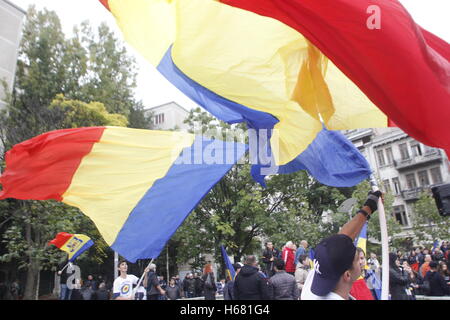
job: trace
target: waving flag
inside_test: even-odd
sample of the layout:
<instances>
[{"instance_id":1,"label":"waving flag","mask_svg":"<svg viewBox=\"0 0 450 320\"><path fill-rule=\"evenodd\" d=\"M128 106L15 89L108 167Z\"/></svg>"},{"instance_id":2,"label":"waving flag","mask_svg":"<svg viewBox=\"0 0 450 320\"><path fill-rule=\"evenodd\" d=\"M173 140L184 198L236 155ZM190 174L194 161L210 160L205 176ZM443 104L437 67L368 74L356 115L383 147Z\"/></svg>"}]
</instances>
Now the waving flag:
<instances>
[{"instance_id":1,"label":"waving flag","mask_svg":"<svg viewBox=\"0 0 450 320\"><path fill-rule=\"evenodd\" d=\"M415 23L410 15L398 0L335 0L331 1L319 0L221 0L221 2L269 17L282 22L296 30L315 46L313 50L318 56L316 61L321 62L314 65L309 65L317 76L314 83L324 87L323 96L327 97L327 87L331 92L336 85L328 80L336 67L341 71L382 111L399 127L415 139L427 145L442 148L450 155L450 74L450 47L448 43L425 30ZM331 103L320 103L320 111L329 129L344 129L348 126L347 115L358 113L359 107L351 103L347 105L336 105L334 97ZM364 120L360 118L354 123L360 126L367 125L374 126L370 119ZM334 64L331 71L324 69L324 63L329 58ZM351 92L347 92L342 95L351 100L353 96Z\"/></svg>"},{"instance_id":2,"label":"waving flag","mask_svg":"<svg viewBox=\"0 0 450 320\"><path fill-rule=\"evenodd\" d=\"M226 275L230 278L228 279L234 280L236 274L235 270L225 249L222 244L221 248L222 258L223 256L225 267L227 268L225 269Z\"/></svg>"},{"instance_id":3,"label":"waving flag","mask_svg":"<svg viewBox=\"0 0 450 320\"><path fill-rule=\"evenodd\" d=\"M55 239L52 240L48 243L54 245L60 249L68 253L68 261L72 262L80 255L85 251L89 249L94 243L88 236L81 234L70 234L65 232L61 232L56 235Z\"/></svg>"},{"instance_id":4,"label":"waving flag","mask_svg":"<svg viewBox=\"0 0 450 320\"><path fill-rule=\"evenodd\" d=\"M260 165L253 165L251 171L254 180L265 186L265 176L272 174L286 174L295 172L301 170L305 170L322 184L337 187L351 187L370 177L372 171L367 161L354 145L341 133L337 131L330 131L324 128L306 150L300 154L297 158L287 164L282 166ZM275 162L271 161L272 165Z\"/></svg>"},{"instance_id":5,"label":"waving flag","mask_svg":"<svg viewBox=\"0 0 450 320\"><path fill-rule=\"evenodd\" d=\"M6 170L0 178L3 189L0 193L0 199L9 198L43 200L53 199L77 207L85 214L91 218L107 243L129 261L133 262L140 259L157 257L170 237L198 203L246 151L246 146L242 144L203 139L187 133L145 130L115 127L92 127L51 131L14 146L6 155Z\"/></svg>"},{"instance_id":6,"label":"waving flag","mask_svg":"<svg viewBox=\"0 0 450 320\"><path fill-rule=\"evenodd\" d=\"M305 151L323 129L322 119L329 130L336 130L366 127L387 127L388 119L367 97L361 90L299 32L276 20L212 0L102 0L103 5L113 14L127 41L133 46L170 81L184 93L218 118L229 123L246 122L250 128L273 130L270 136L270 146L276 166L289 164ZM331 153L316 155L316 158L333 157Z\"/></svg>"}]
</instances>

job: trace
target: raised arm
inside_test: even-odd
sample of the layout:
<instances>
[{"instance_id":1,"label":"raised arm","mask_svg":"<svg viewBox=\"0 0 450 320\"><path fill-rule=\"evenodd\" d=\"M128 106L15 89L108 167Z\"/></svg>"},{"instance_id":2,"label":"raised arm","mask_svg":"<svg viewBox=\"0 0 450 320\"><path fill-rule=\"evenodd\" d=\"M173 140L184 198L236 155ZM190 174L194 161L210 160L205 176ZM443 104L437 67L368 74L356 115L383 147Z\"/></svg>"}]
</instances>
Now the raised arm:
<instances>
[{"instance_id":1,"label":"raised arm","mask_svg":"<svg viewBox=\"0 0 450 320\"><path fill-rule=\"evenodd\" d=\"M383 197L382 193L379 191L375 192L370 192L366 201L363 206L353 218L353 219L348 222L343 226L339 232L339 234L344 234L348 236L353 240L354 240L358 237L361 230L370 215L377 210L379 196Z\"/></svg>"}]
</instances>

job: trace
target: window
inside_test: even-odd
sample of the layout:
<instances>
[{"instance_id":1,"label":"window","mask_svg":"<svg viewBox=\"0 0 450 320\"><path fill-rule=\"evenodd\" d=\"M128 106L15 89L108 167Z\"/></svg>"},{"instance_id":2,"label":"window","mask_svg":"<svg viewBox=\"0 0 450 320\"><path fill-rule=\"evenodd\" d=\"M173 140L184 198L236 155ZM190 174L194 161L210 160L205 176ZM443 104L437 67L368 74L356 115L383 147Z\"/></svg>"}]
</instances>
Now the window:
<instances>
[{"instance_id":1,"label":"window","mask_svg":"<svg viewBox=\"0 0 450 320\"><path fill-rule=\"evenodd\" d=\"M390 179L385 179L387 180L383 180L383 183L384 189L386 193L390 193L391 191L391 186L389 180Z\"/></svg>"},{"instance_id":2,"label":"window","mask_svg":"<svg viewBox=\"0 0 450 320\"><path fill-rule=\"evenodd\" d=\"M424 171L419 171L418 174L419 182L421 186L427 186L431 183L429 183L428 173L425 169Z\"/></svg>"},{"instance_id":3,"label":"window","mask_svg":"<svg viewBox=\"0 0 450 320\"><path fill-rule=\"evenodd\" d=\"M439 167L438 167L430 169L430 171L431 175L433 184L438 184L443 182L441 172Z\"/></svg>"},{"instance_id":4,"label":"window","mask_svg":"<svg viewBox=\"0 0 450 320\"><path fill-rule=\"evenodd\" d=\"M378 160L379 166L383 166L387 163L385 163L384 152L383 150L378 150L377 153L378 156Z\"/></svg>"},{"instance_id":5,"label":"window","mask_svg":"<svg viewBox=\"0 0 450 320\"><path fill-rule=\"evenodd\" d=\"M415 175L413 172L412 174L408 174L406 175L407 185L408 189L413 189L417 188L417 184L416 182Z\"/></svg>"},{"instance_id":6,"label":"window","mask_svg":"<svg viewBox=\"0 0 450 320\"><path fill-rule=\"evenodd\" d=\"M394 212L394 216L397 221L402 225L404 226L408 226L408 221L404 205L399 205L401 206L397 206L393 207Z\"/></svg>"},{"instance_id":7,"label":"window","mask_svg":"<svg viewBox=\"0 0 450 320\"><path fill-rule=\"evenodd\" d=\"M417 144L411 144L412 153L414 157L421 156L422 154L422 152L420 144L415 143Z\"/></svg>"},{"instance_id":8,"label":"window","mask_svg":"<svg viewBox=\"0 0 450 320\"><path fill-rule=\"evenodd\" d=\"M402 143L404 144L400 144L399 146L401 157L402 160L406 160L410 158L407 145L406 143Z\"/></svg>"},{"instance_id":9,"label":"window","mask_svg":"<svg viewBox=\"0 0 450 320\"><path fill-rule=\"evenodd\" d=\"M401 193L401 189L400 182L398 178L393 178L392 180L393 182L395 194L397 194L397 195Z\"/></svg>"},{"instance_id":10,"label":"window","mask_svg":"<svg viewBox=\"0 0 450 320\"><path fill-rule=\"evenodd\" d=\"M390 147L385 150L386 151L387 163L388 164L392 164L394 160L393 157L392 148Z\"/></svg>"},{"instance_id":11,"label":"window","mask_svg":"<svg viewBox=\"0 0 450 320\"><path fill-rule=\"evenodd\" d=\"M155 124L159 124L164 123L164 113L160 114L159 114L155 116Z\"/></svg>"}]
</instances>

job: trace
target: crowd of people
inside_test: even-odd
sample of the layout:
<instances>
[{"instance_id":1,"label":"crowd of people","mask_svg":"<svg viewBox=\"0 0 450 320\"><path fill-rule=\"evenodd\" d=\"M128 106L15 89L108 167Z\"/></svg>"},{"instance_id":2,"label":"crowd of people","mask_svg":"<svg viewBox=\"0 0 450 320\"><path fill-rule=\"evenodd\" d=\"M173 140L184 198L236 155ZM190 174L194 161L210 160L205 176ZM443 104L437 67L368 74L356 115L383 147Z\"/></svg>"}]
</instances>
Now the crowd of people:
<instances>
[{"instance_id":1,"label":"crowd of people","mask_svg":"<svg viewBox=\"0 0 450 320\"><path fill-rule=\"evenodd\" d=\"M126 261L120 261L119 269L120 274L111 286L100 276L88 275L85 280L75 279L74 286L68 287L68 280L75 270L71 262L60 269L60 300L165 300L190 299L202 297L206 300L215 300L219 294L226 300L369 300L380 299L382 272L382 265L373 251L367 258L364 250L355 246L355 242L363 226L368 222L371 214L377 210L377 203L382 194L378 192L369 192L366 202L353 218L342 227L339 233L323 239L312 251L305 239L296 243L288 240L279 251L272 242L267 242L259 258L254 255L245 256L244 263L237 262L233 266L236 274L232 279L228 273L227 279L217 281L210 263L205 265L202 272L188 272L182 281L178 275L171 277L168 284L157 272L155 264L151 264L145 269L142 279L128 273L128 265ZM389 253L389 292L391 300L414 300L417 295L440 296L450 295L450 281L449 262L450 250L448 241L436 242L432 248L417 247L406 253L400 251ZM20 286L16 283L11 288L11 293L17 295Z\"/></svg>"}]
</instances>

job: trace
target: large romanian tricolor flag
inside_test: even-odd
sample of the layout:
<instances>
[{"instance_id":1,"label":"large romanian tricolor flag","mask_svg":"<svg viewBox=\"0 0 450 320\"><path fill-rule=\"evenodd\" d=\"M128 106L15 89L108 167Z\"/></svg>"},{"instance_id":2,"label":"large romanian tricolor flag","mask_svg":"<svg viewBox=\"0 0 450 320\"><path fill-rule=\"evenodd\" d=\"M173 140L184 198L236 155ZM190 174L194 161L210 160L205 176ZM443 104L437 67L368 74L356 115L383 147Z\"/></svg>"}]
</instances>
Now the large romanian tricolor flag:
<instances>
[{"instance_id":1,"label":"large romanian tricolor flag","mask_svg":"<svg viewBox=\"0 0 450 320\"><path fill-rule=\"evenodd\" d=\"M6 168L0 179L3 189L0 193L0 199L8 198L42 200L53 199L77 207L93 221L107 243L129 261L146 258L156 258L168 240L188 215L216 183L224 176L246 151L246 146L239 143L210 140L190 134L178 132L144 130L116 127L89 127L83 128L59 130L46 133L16 145L6 153Z\"/></svg>"},{"instance_id":2,"label":"large romanian tricolor flag","mask_svg":"<svg viewBox=\"0 0 450 320\"><path fill-rule=\"evenodd\" d=\"M101 0L104 6L113 14L127 41L180 90L218 118L229 123L246 122L250 128L275 130L270 134L270 146L277 166L287 165L305 151L323 129L323 123L328 130L339 130L374 127L386 127L393 122L410 135L428 145L450 150L449 47L447 43L417 26L398 0L257 0ZM371 29L367 22L371 17L369 10L375 3L381 11L381 29Z\"/></svg>"},{"instance_id":3,"label":"large romanian tricolor flag","mask_svg":"<svg viewBox=\"0 0 450 320\"><path fill-rule=\"evenodd\" d=\"M88 236L81 234L72 234L65 232L61 232L56 235L55 239L52 240L48 243L54 245L60 249L68 253L68 261L72 262L80 255L85 251L89 249L94 243Z\"/></svg>"},{"instance_id":4,"label":"large romanian tricolor flag","mask_svg":"<svg viewBox=\"0 0 450 320\"><path fill-rule=\"evenodd\" d=\"M282 22L291 27L307 39L313 46L318 55L315 65L310 65L312 74L316 72L321 73L314 83L324 85L324 89L333 87L333 81L329 82L329 71L323 69L325 60L332 64L375 105L393 122L409 135L427 145L445 149L450 156L450 74L450 44L419 26L398 0L257 0L219 0L223 3L262 15ZM350 103L354 93L347 91L343 96L348 104L345 109L336 103L331 90L331 103L321 105L325 122L329 129L348 129L335 121L342 118L347 119L348 113L359 113L360 106ZM357 127L376 127L371 120L364 120Z\"/></svg>"}]
</instances>

